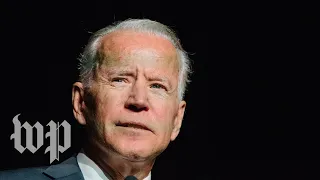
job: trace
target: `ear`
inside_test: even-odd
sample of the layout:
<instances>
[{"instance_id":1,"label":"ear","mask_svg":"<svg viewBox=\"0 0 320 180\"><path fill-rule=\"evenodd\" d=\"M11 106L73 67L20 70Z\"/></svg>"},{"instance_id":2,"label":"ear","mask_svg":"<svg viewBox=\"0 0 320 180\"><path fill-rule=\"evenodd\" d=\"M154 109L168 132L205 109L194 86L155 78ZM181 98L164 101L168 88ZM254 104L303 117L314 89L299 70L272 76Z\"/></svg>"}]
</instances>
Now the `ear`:
<instances>
[{"instance_id":1,"label":"ear","mask_svg":"<svg viewBox=\"0 0 320 180\"><path fill-rule=\"evenodd\" d=\"M73 112L74 116L81 125L85 125L86 123L85 117L84 114L85 105L84 98L84 92L83 85L81 82L77 82L73 84L72 91L72 98Z\"/></svg>"},{"instance_id":2,"label":"ear","mask_svg":"<svg viewBox=\"0 0 320 180\"><path fill-rule=\"evenodd\" d=\"M178 135L179 134L182 123L182 121L183 119L186 106L186 102L185 101L181 101L179 104L178 112L176 117L174 121L173 132L172 130L171 137L171 141L174 141Z\"/></svg>"}]
</instances>

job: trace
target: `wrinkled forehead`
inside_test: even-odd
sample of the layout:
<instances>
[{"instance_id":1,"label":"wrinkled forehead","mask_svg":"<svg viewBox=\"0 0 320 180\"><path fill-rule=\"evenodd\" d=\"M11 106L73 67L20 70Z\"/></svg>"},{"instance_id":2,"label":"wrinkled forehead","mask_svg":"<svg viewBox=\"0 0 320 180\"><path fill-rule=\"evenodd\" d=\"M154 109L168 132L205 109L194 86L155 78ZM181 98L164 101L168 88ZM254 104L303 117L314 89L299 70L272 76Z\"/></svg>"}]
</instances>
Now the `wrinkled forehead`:
<instances>
[{"instance_id":1,"label":"wrinkled forehead","mask_svg":"<svg viewBox=\"0 0 320 180\"><path fill-rule=\"evenodd\" d=\"M176 49L171 42L163 37L144 32L137 32L130 30L120 30L111 33L105 36L101 40L101 45L99 49L99 53L104 57L108 57L108 61L112 60L115 61L120 61L124 59L124 57L128 57L133 56L136 54L144 55L145 57L156 58L160 60L164 63L172 64L178 65L178 58Z\"/></svg>"}]
</instances>

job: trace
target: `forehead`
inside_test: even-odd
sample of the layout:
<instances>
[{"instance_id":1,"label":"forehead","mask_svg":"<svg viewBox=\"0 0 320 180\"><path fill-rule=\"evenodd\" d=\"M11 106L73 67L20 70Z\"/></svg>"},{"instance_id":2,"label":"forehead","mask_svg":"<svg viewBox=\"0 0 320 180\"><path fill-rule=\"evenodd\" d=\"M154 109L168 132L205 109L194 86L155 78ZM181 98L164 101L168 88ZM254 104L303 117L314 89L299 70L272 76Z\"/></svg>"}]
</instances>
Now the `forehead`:
<instances>
[{"instance_id":1,"label":"forehead","mask_svg":"<svg viewBox=\"0 0 320 180\"><path fill-rule=\"evenodd\" d=\"M173 62L177 63L177 53L175 48L171 42L163 37L144 32L138 32L131 30L120 30L111 33L103 37L101 43L102 41L99 51L105 56L110 56L114 59L121 60L123 56L131 55L138 52L145 55L149 54L159 58L160 59L165 59L166 61L170 61L170 65Z\"/></svg>"}]
</instances>

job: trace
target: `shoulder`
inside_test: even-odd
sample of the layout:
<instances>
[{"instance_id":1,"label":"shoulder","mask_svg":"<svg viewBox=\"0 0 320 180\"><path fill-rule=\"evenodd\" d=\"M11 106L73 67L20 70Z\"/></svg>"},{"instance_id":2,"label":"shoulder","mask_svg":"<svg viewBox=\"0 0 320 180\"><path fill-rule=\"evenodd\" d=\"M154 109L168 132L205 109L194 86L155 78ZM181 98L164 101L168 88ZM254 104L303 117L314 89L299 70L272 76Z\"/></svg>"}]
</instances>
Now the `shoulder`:
<instances>
[{"instance_id":1,"label":"shoulder","mask_svg":"<svg viewBox=\"0 0 320 180\"><path fill-rule=\"evenodd\" d=\"M12 169L8 170L0 171L0 180L12 179L13 180L29 180L47 179L51 179L44 174L43 175L44 170L48 167L47 166L43 166L44 167L21 168L17 169Z\"/></svg>"},{"instance_id":2,"label":"shoulder","mask_svg":"<svg viewBox=\"0 0 320 180\"><path fill-rule=\"evenodd\" d=\"M73 156L68 159L60 163L54 165L26 168L12 169L8 170L0 171L0 180L8 180L6 179L13 180L47 180L56 178L62 178L69 177L66 179L76 179L78 180L83 179L82 174L78 165L76 158Z\"/></svg>"}]
</instances>

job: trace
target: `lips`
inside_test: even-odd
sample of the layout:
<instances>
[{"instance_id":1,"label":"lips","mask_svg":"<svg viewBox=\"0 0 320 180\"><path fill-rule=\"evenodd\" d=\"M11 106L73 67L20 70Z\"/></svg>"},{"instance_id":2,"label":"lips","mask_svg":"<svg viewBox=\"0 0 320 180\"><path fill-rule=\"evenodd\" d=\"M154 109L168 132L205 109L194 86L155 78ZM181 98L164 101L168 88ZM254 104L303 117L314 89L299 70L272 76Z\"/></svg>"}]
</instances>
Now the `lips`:
<instances>
[{"instance_id":1,"label":"lips","mask_svg":"<svg viewBox=\"0 0 320 180\"><path fill-rule=\"evenodd\" d=\"M140 129L145 130L151 131L148 127L143 124L139 123L132 122L120 123L120 122L116 124L116 126L125 127Z\"/></svg>"}]
</instances>

